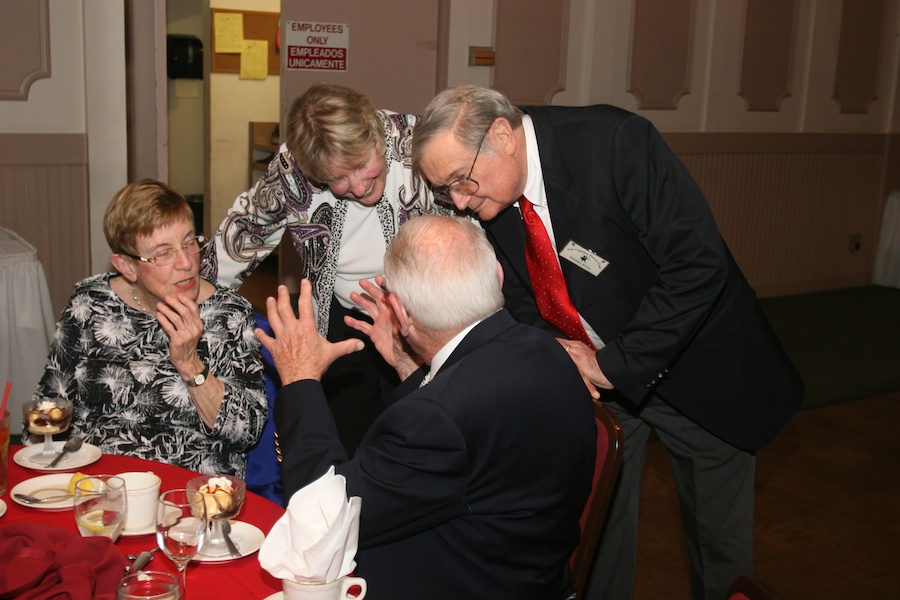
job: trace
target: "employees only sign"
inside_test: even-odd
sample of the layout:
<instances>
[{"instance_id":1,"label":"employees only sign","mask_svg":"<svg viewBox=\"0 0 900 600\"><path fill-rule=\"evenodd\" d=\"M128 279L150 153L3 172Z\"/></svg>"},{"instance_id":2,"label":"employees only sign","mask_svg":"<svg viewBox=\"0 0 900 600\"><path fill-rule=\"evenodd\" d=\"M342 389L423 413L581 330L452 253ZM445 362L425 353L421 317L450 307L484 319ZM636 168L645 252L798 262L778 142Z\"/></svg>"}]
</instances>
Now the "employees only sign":
<instances>
[{"instance_id":1,"label":"employees only sign","mask_svg":"<svg viewBox=\"0 0 900 600\"><path fill-rule=\"evenodd\" d=\"M349 24L296 21L288 21L285 34L286 58L286 69L298 70L347 71L347 65L349 41Z\"/></svg>"}]
</instances>

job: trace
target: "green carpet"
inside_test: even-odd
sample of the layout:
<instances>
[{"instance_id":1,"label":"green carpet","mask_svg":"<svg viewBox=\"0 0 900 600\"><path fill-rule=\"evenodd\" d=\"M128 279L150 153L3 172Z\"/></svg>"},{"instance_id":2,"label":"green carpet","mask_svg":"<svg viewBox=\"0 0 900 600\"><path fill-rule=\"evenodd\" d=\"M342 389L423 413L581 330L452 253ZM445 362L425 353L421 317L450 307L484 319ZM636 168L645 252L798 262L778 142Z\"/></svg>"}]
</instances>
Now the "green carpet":
<instances>
[{"instance_id":1,"label":"green carpet","mask_svg":"<svg viewBox=\"0 0 900 600\"><path fill-rule=\"evenodd\" d=\"M900 390L900 289L875 286L764 299L761 303L783 345L804 379L806 394L802 407L806 407Z\"/></svg>"}]
</instances>

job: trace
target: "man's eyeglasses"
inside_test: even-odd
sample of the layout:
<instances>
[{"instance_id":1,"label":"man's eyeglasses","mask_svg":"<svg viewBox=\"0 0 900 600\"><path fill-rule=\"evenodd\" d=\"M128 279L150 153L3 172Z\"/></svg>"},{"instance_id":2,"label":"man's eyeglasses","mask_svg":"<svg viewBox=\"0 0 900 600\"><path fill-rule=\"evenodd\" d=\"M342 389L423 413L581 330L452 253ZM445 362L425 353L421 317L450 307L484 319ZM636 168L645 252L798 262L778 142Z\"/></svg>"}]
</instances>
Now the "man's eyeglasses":
<instances>
[{"instance_id":1,"label":"man's eyeglasses","mask_svg":"<svg viewBox=\"0 0 900 600\"><path fill-rule=\"evenodd\" d=\"M156 253L151 257L144 257L128 254L126 255L136 260L162 267L167 266L175 261L179 248L175 247L169 247ZM205 246L207 242L206 238L202 235L197 235L184 243L180 248L186 255L191 256L199 254Z\"/></svg>"},{"instance_id":2,"label":"man's eyeglasses","mask_svg":"<svg viewBox=\"0 0 900 600\"><path fill-rule=\"evenodd\" d=\"M479 188L479 183L471 177L475 165L487 135L490 130L490 127L483 136L477 150L468 174L447 185L434 187L432 191L436 201L448 204L453 204L451 193L468 196L476 193Z\"/></svg>"}]
</instances>

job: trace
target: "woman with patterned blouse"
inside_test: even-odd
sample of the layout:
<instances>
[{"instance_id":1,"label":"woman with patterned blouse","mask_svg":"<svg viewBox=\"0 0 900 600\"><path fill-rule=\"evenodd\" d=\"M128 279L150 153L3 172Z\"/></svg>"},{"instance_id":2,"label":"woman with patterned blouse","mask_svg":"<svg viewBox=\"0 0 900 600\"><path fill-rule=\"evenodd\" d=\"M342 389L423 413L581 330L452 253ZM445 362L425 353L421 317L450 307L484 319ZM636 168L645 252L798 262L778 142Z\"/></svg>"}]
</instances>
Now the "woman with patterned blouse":
<instances>
[{"instance_id":1,"label":"woman with patterned blouse","mask_svg":"<svg viewBox=\"0 0 900 600\"><path fill-rule=\"evenodd\" d=\"M417 116L375 109L367 96L344 86L322 83L313 85L295 100L287 116L285 142L271 161L266 175L249 190L238 197L204 253L202 276L235 289L278 245L287 230L301 261L302 276L312 282L318 330L332 342L359 335L344 324L344 316L362 317L351 295L362 292L358 280L373 278L382 272L384 251L402 223L423 213L453 214L451 209L436 206L426 182L412 171L410 143ZM341 440L351 457L371 422L384 410L384 399L399 382L394 371L365 339L366 350L336 361L322 380Z\"/></svg>"},{"instance_id":2,"label":"woman with patterned blouse","mask_svg":"<svg viewBox=\"0 0 900 600\"><path fill-rule=\"evenodd\" d=\"M247 451L259 438L267 421L267 402L263 387L260 348L253 332L255 322L250 304L234 292L199 278L199 267L203 238L195 234L192 210L179 192L160 182L145 180L126 186L114 196L106 210L103 229L112 252L111 262L118 272L101 274L79 281L61 316L44 373L34 397L66 397L74 403L72 432L107 453L134 456L173 464L206 474L228 474L244 477Z\"/></svg>"}]
</instances>

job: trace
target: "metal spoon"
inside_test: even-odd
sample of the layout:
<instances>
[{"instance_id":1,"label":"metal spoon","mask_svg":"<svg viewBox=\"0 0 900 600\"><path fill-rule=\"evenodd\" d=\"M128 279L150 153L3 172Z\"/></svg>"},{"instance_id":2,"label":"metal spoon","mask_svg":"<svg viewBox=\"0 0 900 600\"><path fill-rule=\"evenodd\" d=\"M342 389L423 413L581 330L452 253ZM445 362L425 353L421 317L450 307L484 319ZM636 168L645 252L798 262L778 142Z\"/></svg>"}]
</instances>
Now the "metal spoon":
<instances>
[{"instance_id":1,"label":"metal spoon","mask_svg":"<svg viewBox=\"0 0 900 600\"><path fill-rule=\"evenodd\" d=\"M46 468L53 468L59 463L68 452L74 452L80 449L83 443L83 439L79 437L72 437L66 441L60 453L52 462L48 464Z\"/></svg>"},{"instance_id":2,"label":"metal spoon","mask_svg":"<svg viewBox=\"0 0 900 600\"><path fill-rule=\"evenodd\" d=\"M59 502L66 499L72 498L74 494L62 494L39 498L27 494L15 493L14 497L28 504L41 504L55 502Z\"/></svg>"},{"instance_id":3,"label":"metal spoon","mask_svg":"<svg viewBox=\"0 0 900 600\"><path fill-rule=\"evenodd\" d=\"M230 537L231 525L227 519L223 519L221 523L223 536L230 554L234 557L239 558L243 556Z\"/></svg>"}]
</instances>

